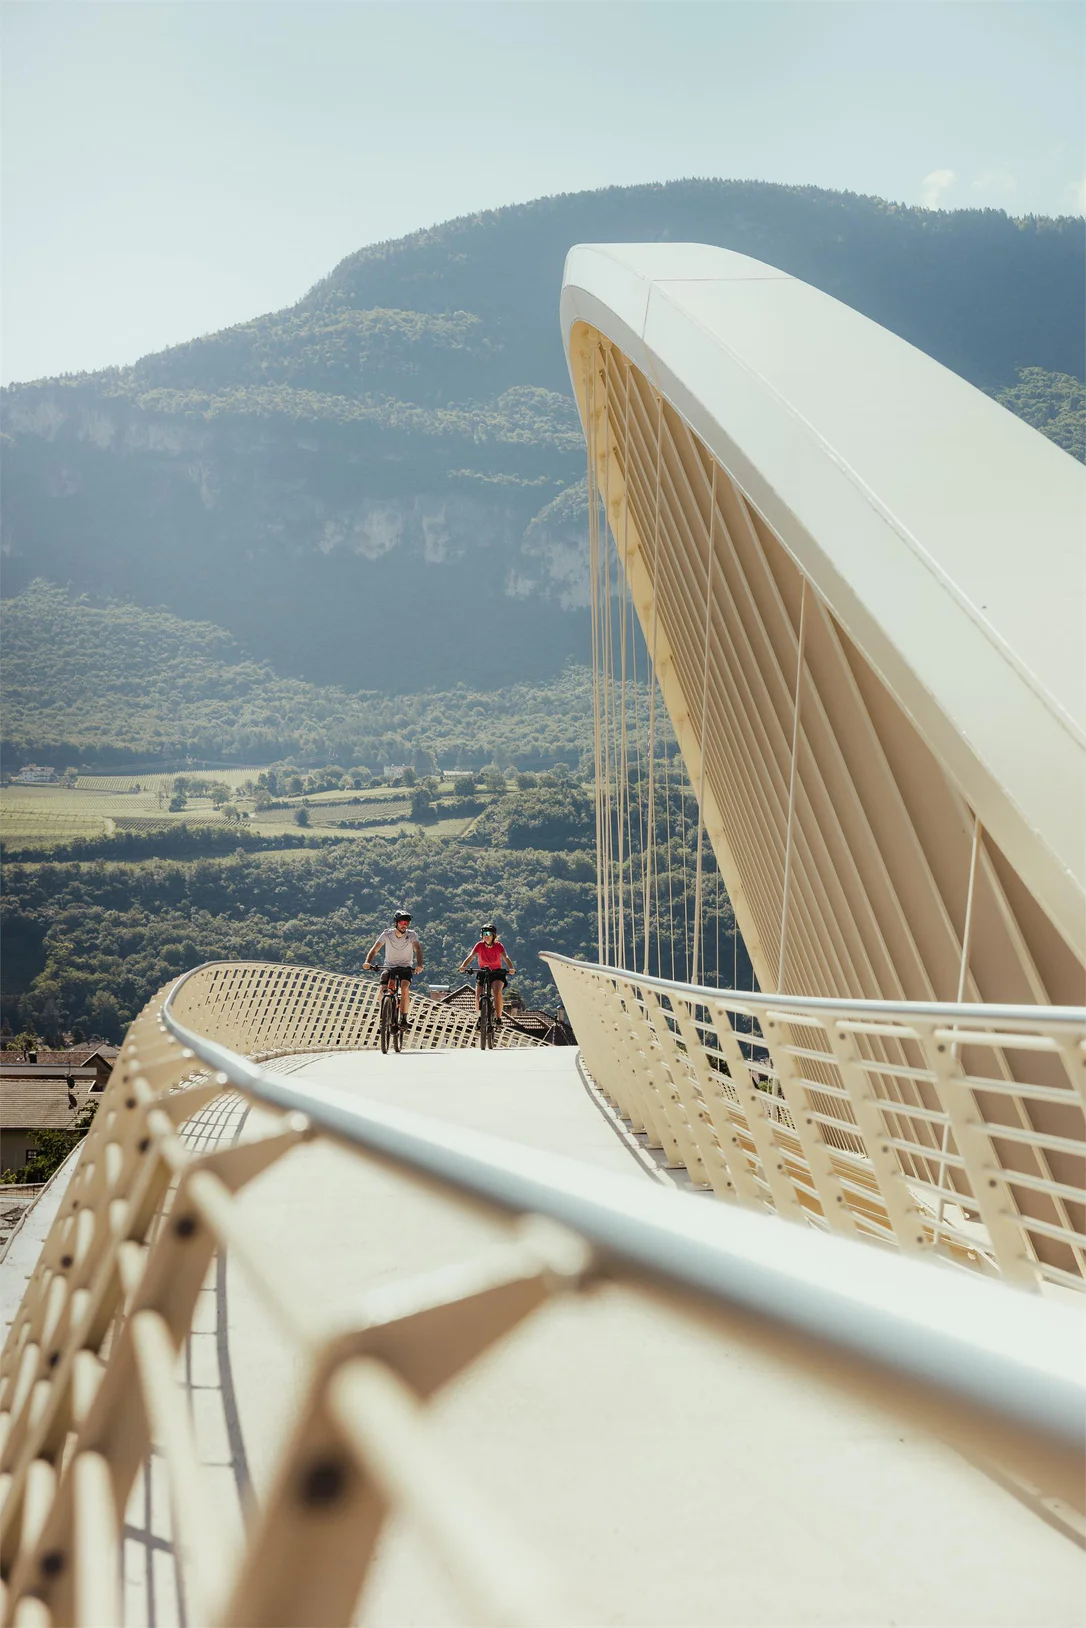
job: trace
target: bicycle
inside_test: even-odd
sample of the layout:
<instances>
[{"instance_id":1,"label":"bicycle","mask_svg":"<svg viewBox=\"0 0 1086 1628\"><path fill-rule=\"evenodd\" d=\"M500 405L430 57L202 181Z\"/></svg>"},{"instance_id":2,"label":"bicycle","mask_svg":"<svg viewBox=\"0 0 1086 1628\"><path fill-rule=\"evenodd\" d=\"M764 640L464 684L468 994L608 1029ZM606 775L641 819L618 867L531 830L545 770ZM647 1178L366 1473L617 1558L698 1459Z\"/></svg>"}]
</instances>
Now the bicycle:
<instances>
[{"instance_id":1,"label":"bicycle","mask_svg":"<svg viewBox=\"0 0 1086 1628\"><path fill-rule=\"evenodd\" d=\"M390 1043L396 1053L401 1052L404 1028L399 1007L401 979L393 971L381 993L379 1021L379 1035L381 1054L387 1054Z\"/></svg>"},{"instance_id":2,"label":"bicycle","mask_svg":"<svg viewBox=\"0 0 1086 1628\"><path fill-rule=\"evenodd\" d=\"M480 1049L494 1049L496 1017L492 989L494 975L485 969L485 975L479 986L479 1003L478 1032Z\"/></svg>"}]
</instances>

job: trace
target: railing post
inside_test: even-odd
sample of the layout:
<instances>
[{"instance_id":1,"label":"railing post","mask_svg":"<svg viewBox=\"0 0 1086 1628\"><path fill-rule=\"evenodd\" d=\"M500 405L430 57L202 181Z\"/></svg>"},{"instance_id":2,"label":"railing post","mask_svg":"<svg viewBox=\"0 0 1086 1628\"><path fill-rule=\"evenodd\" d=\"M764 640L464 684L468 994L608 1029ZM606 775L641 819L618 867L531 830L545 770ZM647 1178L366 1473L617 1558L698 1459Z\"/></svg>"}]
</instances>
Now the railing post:
<instances>
[{"instance_id":1,"label":"railing post","mask_svg":"<svg viewBox=\"0 0 1086 1628\"><path fill-rule=\"evenodd\" d=\"M785 1151L778 1141L775 1126L766 1111L767 1097L755 1087L750 1071L735 1034L726 1006L719 1000L711 1003L716 1033L758 1158L775 1207L781 1217L806 1223L807 1216L788 1173ZM733 1146L740 1150L739 1137L733 1134Z\"/></svg>"},{"instance_id":2,"label":"railing post","mask_svg":"<svg viewBox=\"0 0 1086 1628\"><path fill-rule=\"evenodd\" d=\"M930 1252L921 1209L911 1194L897 1155L887 1143L884 1111L875 1104L870 1074L859 1065L856 1038L839 1027L839 1020L826 1018L825 1031L832 1050L872 1167L889 1221L899 1245L905 1253L918 1254Z\"/></svg>"},{"instance_id":3,"label":"railing post","mask_svg":"<svg viewBox=\"0 0 1086 1628\"><path fill-rule=\"evenodd\" d=\"M812 1116L809 1098L810 1083L802 1076L789 1049L790 1044L783 1033L787 1018L783 1013L767 1014L761 1020L763 1031L806 1163L815 1187L824 1217L832 1230L850 1235L855 1233L855 1219L849 1207L843 1186L832 1166L830 1150L823 1140L819 1123ZM777 1046L772 1045L772 1037L777 1039Z\"/></svg>"},{"instance_id":4,"label":"railing post","mask_svg":"<svg viewBox=\"0 0 1086 1628\"><path fill-rule=\"evenodd\" d=\"M934 1025L914 1023L935 1078L939 1094L970 1184L974 1203L987 1230L999 1268L1008 1279L1023 1288L1038 1292L1037 1271L1026 1252L1026 1235L1019 1224L1014 1199L987 1132L979 1128L979 1112L971 1089L965 1084L959 1046L935 1039ZM962 1044L968 1044L968 1035L963 1033Z\"/></svg>"},{"instance_id":5,"label":"railing post","mask_svg":"<svg viewBox=\"0 0 1086 1628\"><path fill-rule=\"evenodd\" d=\"M685 1056L677 1045L663 1008L653 992L644 990L645 1005L667 1065L674 1093L676 1132L689 1175L696 1184L727 1192L730 1186L711 1128L707 1119L702 1119L700 1094L692 1088L691 1073Z\"/></svg>"},{"instance_id":6,"label":"railing post","mask_svg":"<svg viewBox=\"0 0 1086 1628\"><path fill-rule=\"evenodd\" d=\"M673 1008L700 1087L701 1101L698 1112L705 1115L715 1134L715 1149L726 1173L726 1195L752 1208L763 1208L763 1202L758 1192L745 1151L737 1138L728 1100L721 1088L721 1077L711 1064L691 1009L686 1000L673 1001Z\"/></svg>"}]
</instances>

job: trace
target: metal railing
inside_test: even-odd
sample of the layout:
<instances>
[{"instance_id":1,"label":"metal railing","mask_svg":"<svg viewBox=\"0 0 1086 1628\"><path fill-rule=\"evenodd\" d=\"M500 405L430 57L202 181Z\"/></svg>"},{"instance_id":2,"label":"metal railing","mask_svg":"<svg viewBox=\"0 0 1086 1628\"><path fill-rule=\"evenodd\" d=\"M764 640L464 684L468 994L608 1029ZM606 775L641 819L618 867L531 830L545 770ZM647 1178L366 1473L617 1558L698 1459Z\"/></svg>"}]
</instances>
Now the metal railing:
<instances>
[{"instance_id":1,"label":"metal railing","mask_svg":"<svg viewBox=\"0 0 1086 1628\"><path fill-rule=\"evenodd\" d=\"M555 978L593 1080L621 1115L693 1183L741 1204L922 1255L937 1253L1032 1288L1045 1281L1082 1291L1086 1284L1086 1009L933 1004L786 997L698 987L549 954L543 957Z\"/></svg>"},{"instance_id":2,"label":"metal railing","mask_svg":"<svg viewBox=\"0 0 1086 1628\"><path fill-rule=\"evenodd\" d=\"M551 1298L614 1279L679 1311L693 1311L828 1382L897 1410L1054 1498L1080 1503L1086 1407L1080 1320L1063 1305L1023 1300L1004 1286L892 1257L728 1206L705 1205L661 1188L270 1073L192 1025L208 1018L203 968L156 996L131 1028L5 1348L0 1406L4 1500L0 1536L6 1619L19 1624L119 1624L119 1550L128 1497L153 1442L166 1469L190 1620L205 1624L348 1623L367 1574L381 1524L393 1510L406 1512L447 1567L474 1622L554 1624L585 1619L558 1599L498 1512L485 1508L427 1426L426 1400ZM509 1234L460 1265L370 1290L354 1326L321 1339L311 1333L306 1306L235 1196L294 1147L323 1137L465 1203L512 1217ZM175 1371L209 1267L218 1250L249 1279L304 1369L300 1409L246 1535L232 1544L209 1515L193 1426ZM217 1147L200 1124L232 1092L268 1111L270 1123L256 1138ZM218 1027L245 1024L233 1001Z\"/></svg>"},{"instance_id":3,"label":"metal railing","mask_svg":"<svg viewBox=\"0 0 1086 1628\"><path fill-rule=\"evenodd\" d=\"M305 967L256 962L209 963L190 972L178 986L178 1017L205 1036L247 1055L268 1055L279 1050L354 1050L377 1046L380 998L378 978L333 974ZM412 1026L404 1038L405 1051L471 1046L477 1037L474 1017L414 992L411 1001ZM538 1040L506 1025L493 1036L499 1049L540 1045Z\"/></svg>"}]
</instances>

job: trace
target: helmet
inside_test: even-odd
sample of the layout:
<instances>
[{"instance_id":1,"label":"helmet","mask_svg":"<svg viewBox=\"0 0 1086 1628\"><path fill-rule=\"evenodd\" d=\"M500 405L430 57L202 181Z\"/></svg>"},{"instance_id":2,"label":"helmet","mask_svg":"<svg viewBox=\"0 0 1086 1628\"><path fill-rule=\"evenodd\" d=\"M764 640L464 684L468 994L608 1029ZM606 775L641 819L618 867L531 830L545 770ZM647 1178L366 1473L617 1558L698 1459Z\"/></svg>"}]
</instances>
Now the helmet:
<instances>
[{"instance_id":1,"label":"helmet","mask_svg":"<svg viewBox=\"0 0 1086 1628\"><path fill-rule=\"evenodd\" d=\"M480 930L481 935L492 933L496 935L497 929L494 923L490 922L484 924Z\"/></svg>"},{"instance_id":2,"label":"helmet","mask_svg":"<svg viewBox=\"0 0 1086 1628\"><path fill-rule=\"evenodd\" d=\"M410 922L412 918L410 912L400 909L395 912L393 918L395 924L401 921Z\"/></svg>"}]
</instances>

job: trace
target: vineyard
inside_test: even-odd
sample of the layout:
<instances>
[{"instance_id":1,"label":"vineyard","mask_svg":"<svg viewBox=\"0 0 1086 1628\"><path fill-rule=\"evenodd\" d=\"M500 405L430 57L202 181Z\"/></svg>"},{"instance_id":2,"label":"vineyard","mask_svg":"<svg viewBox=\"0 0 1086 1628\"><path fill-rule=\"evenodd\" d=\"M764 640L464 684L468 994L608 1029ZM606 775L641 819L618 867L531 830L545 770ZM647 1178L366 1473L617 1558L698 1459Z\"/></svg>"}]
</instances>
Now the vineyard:
<instances>
[{"instance_id":1,"label":"vineyard","mask_svg":"<svg viewBox=\"0 0 1086 1628\"><path fill-rule=\"evenodd\" d=\"M69 813L0 806L0 841L13 846L33 846L48 847L80 837L95 837L108 834L114 822L101 816L95 817L75 812Z\"/></svg>"},{"instance_id":2,"label":"vineyard","mask_svg":"<svg viewBox=\"0 0 1086 1628\"><path fill-rule=\"evenodd\" d=\"M76 784L76 791L109 792L129 794L138 789L144 792L168 792L178 774L187 770L168 773L144 773L128 775L102 776L80 775ZM259 769L242 767L193 772L204 778L222 782L235 791L260 773Z\"/></svg>"},{"instance_id":3,"label":"vineyard","mask_svg":"<svg viewBox=\"0 0 1086 1628\"><path fill-rule=\"evenodd\" d=\"M9 849L48 849L80 837L166 834L180 826L220 828L232 824L255 835L270 837L303 829L320 838L387 837L425 833L433 837L455 838L464 835L489 797L481 791L468 800L455 796L451 780L437 788L435 804L425 820L412 819L412 791L400 785L362 788L345 793L342 788L276 797L274 807L259 807L254 797L240 795L243 786L252 784L260 770L245 767L185 777L226 784L234 795L228 812L215 806L209 797L186 795L182 808L170 809L178 776L171 774L80 776L74 786L0 786L0 838Z\"/></svg>"}]
</instances>

